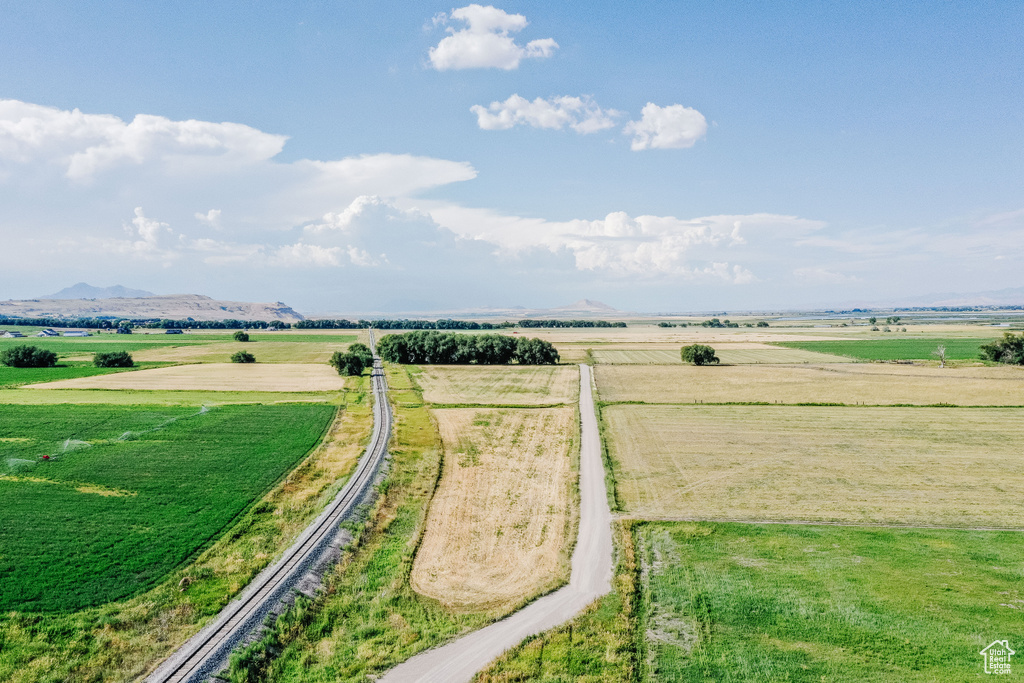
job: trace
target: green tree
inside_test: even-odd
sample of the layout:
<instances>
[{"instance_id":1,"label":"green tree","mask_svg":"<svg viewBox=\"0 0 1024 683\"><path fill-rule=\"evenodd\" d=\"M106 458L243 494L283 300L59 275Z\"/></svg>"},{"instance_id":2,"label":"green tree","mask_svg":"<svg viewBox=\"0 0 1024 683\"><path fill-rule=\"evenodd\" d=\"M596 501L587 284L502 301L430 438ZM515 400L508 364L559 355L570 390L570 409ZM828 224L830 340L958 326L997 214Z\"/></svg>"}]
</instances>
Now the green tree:
<instances>
[{"instance_id":1,"label":"green tree","mask_svg":"<svg viewBox=\"0 0 1024 683\"><path fill-rule=\"evenodd\" d=\"M873 316L871 317L870 317L868 321L872 326L876 325L877 321L877 317Z\"/></svg>"},{"instance_id":2,"label":"green tree","mask_svg":"<svg viewBox=\"0 0 1024 683\"><path fill-rule=\"evenodd\" d=\"M105 353L95 353L93 362L96 367L105 368L121 368L134 367L134 362L132 356L126 351L117 351Z\"/></svg>"},{"instance_id":3,"label":"green tree","mask_svg":"<svg viewBox=\"0 0 1024 683\"><path fill-rule=\"evenodd\" d=\"M249 352L243 351L238 351L231 356L231 362L236 363L255 363L256 361L255 356Z\"/></svg>"},{"instance_id":4,"label":"green tree","mask_svg":"<svg viewBox=\"0 0 1024 683\"><path fill-rule=\"evenodd\" d=\"M335 368L339 374L345 374L351 376L360 376L365 368L372 365L372 354L368 357L362 354L358 350L354 351L350 349L348 352L335 351L328 363ZM360 344L364 348L368 348Z\"/></svg>"},{"instance_id":5,"label":"green tree","mask_svg":"<svg viewBox=\"0 0 1024 683\"><path fill-rule=\"evenodd\" d=\"M242 330L239 330L233 333L233 339L238 342L247 342L251 340L248 333Z\"/></svg>"},{"instance_id":6,"label":"green tree","mask_svg":"<svg viewBox=\"0 0 1024 683\"><path fill-rule=\"evenodd\" d=\"M770 327L769 323L765 321L759 321L756 325L756 327L761 328L766 328Z\"/></svg>"},{"instance_id":7,"label":"green tree","mask_svg":"<svg viewBox=\"0 0 1024 683\"><path fill-rule=\"evenodd\" d=\"M0 355L0 363L6 366L20 368L32 368L55 367L57 359L57 354L51 351L33 346L25 345L19 345L4 350Z\"/></svg>"},{"instance_id":8,"label":"green tree","mask_svg":"<svg viewBox=\"0 0 1024 683\"><path fill-rule=\"evenodd\" d=\"M989 361L1020 365L1024 365L1024 332L1019 337L1010 332L1005 332L1002 338L980 347L980 358Z\"/></svg>"},{"instance_id":9,"label":"green tree","mask_svg":"<svg viewBox=\"0 0 1024 683\"><path fill-rule=\"evenodd\" d=\"M712 347L700 344L696 344L682 347L681 352L681 358L685 362L700 366L711 364L718 364L720 361Z\"/></svg>"},{"instance_id":10,"label":"green tree","mask_svg":"<svg viewBox=\"0 0 1024 683\"><path fill-rule=\"evenodd\" d=\"M364 367L370 367L373 363L373 354L371 350L367 345L360 343L353 343L348 348L348 353L358 355L363 361Z\"/></svg>"}]
</instances>

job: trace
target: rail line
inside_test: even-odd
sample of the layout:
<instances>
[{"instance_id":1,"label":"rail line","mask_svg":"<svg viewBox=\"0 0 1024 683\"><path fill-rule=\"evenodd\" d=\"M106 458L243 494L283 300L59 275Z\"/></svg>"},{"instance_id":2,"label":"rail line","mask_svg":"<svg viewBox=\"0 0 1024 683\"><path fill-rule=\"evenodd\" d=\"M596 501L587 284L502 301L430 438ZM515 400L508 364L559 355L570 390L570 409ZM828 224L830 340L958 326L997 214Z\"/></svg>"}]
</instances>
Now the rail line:
<instances>
[{"instance_id":1,"label":"rail line","mask_svg":"<svg viewBox=\"0 0 1024 683\"><path fill-rule=\"evenodd\" d=\"M238 598L226 606L216 618L188 641L146 678L146 683L198 683L218 673L225 665L233 649L255 628L259 628L266 616L283 596L296 585L310 566L314 564L335 537L339 525L359 503L375 479L385 458L392 425L392 412L387 395L387 385L381 361L375 351L371 379L374 401L374 426L371 440L350 479L330 504L306 529L277 562L260 573ZM374 337L370 330L370 347L374 348Z\"/></svg>"}]
</instances>

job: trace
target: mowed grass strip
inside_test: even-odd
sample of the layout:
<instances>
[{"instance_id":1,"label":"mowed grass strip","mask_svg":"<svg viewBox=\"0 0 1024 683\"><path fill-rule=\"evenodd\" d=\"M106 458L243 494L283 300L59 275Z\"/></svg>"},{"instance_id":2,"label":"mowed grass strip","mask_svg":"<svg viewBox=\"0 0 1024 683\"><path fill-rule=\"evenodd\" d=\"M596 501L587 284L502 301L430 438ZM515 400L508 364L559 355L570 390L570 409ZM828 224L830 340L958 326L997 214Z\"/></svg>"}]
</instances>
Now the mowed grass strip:
<instances>
[{"instance_id":1,"label":"mowed grass strip","mask_svg":"<svg viewBox=\"0 0 1024 683\"><path fill-rule=\"evenodd\" d=\"M325 405L288 405L224 406L200 412L193 408L128 408L116 406L4 406L0 418L0 464L6 476L0 483L0 548L4 548L0 561L0 611L71 611L128 597L147 589L206 546L316 445L336 411Z\"/></svg>"},{"instance_id":2,"label":"mowed grass strip","mask_svg":"<svg viewBox=\"0 0 1024 683\"><path fill-rule=\"evenodd\" d=\"M637 401L653 403L832 403L882 405L932 405L942 403L956 405L1024 405L1024 367L970 367L948 368L862 363L797 366L741 366L727 367L705 366L622 366L600 365L594 369L600 399L608 402Z\"/></svg>"},{"instance_id":3,"label":"mowed grass strip","mask_svg":"<svg viewBox=\"0 0 1024 683\"><path fill-rule=\"evenodd\" d=\"M1024 550L1020 533L925 530L899 530L722 524L650 523L638 527L646 610L642 618L649 654L648 681L878 681L961 681L984 677L980 651L995 639L1019 637L1024 595L1020 579Z\"/></svg>"},{"instance_id":4,"label":"mowed grass strip","mask_svg":"<svg viewBox=\"0 0 1024 683\"><path fill-rule=\"evenodd\" d=\"M172 406L207 406L237 404L306 403L326 402L339 405L347 402L346 394L335 392L268 392L246 391L186 391L180 390L150 391L95 389L37 389L29 390L19 389L0 389L0 406L13 405L67 405Z\"/></svg>"},{"instance_id":5,"label":"mowed grass strip","mask_svg":"<svg viewBox=\"0 0 1024 683\"><path fill-rule=\"evenodd\" d=\"M790 341L778 342L779 346L819 353L832 354L865 360L935 360L934 353L939 345L945 346L947 360L978 360L981 345L992 341L992 338L891 338L887 339L819 341Z\"/></svg>"},{"instance_id":6,"label":"mowed grass strip","mask_svg":"<svg viewBox=\"0 0 1024 683\"><path fill-rule=\"evenodd\" d=\"M644 518L822 521L1023 528L1019 503L1024 494L1024 408L881 408L761 406L650 406L616 405L603 408L604 434L614 468L619 504L628 515Z\"/></svg>"},{"instance_id":7,"label":"mowed grass strip","mask_svg":"<svg viewBox=\"0 0 1024 683\"><path fill-rule=\"evenodd\" d=\"M840 356L797 349L786 349L764 345L755 349L752 344L738 344L734 346L727 344L721 344L714 347L717 355L723 364L787 364L810 363L844 363L850 360ZM600 364L652 365L681 364L681 347L667 349L638 348L632 349L614 349L595 348L592 353L596 362Z\"/></svg>"},{"instance_id":8,"label":"mowed grass strip","mask_svg":"<svg viewBox=\"0 0 1024 683\"><path fill-rule=\"evenodd\" d=\"M421 387L424 401L435 404L487 404L510 405L542 405L575 402L578 394L579 370L574 366L497 366L477 365L455 366L434 366L426 365L412 370L412 376Z\"/></svg>"},{"instance_id":9,"label":"mowed grass strip","mask_svg":"<svg viewBox=\"0 0 1024 683\"><path fill-rule=\"evenodd\" d=\"M346 386L346 378L339 375L335 369L325 364L306 364L218 363L173 366L120 374L78 378L32 385L32 390L73 389L212 391L268 391L281 392L340 391Z\"/></svg>"},{"instance_id":10,"label":"mowed grass strip","mask_svg":"<svg viewBox=\"0 0 1024 683\"><path fill-rule=\"evenodd\" d=\"M444 468L440 484L432 500L424 538L416 556L410 581L413 590L450 608L462 611L502 613L568 580L569 534L576 518L573 491L575 480L572 463L578 427L573 407L548 409L449 409L434 411L444 448Z\"/></svg>"}]
</instances>

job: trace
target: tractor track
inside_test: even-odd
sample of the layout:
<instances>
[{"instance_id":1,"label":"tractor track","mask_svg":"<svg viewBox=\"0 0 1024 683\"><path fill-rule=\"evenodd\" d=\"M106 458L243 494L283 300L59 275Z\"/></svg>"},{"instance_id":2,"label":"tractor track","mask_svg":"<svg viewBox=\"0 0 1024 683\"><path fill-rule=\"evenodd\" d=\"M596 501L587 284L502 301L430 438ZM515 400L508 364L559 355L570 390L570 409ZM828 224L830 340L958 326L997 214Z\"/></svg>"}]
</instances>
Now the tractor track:
<instances>
[{"instance_id":1,"label":"tractor track","mask_svg":"<svg viewBox=\"0 0 1024 683\"><path fill-rule=\"evenodd\" d=\"M237 599L228 604L213 621L183 645L145 679L146 683L199 683L215 675L225 667L232 651L260 627L278 602L298 585L304 574L321 559L337 535L340 523L348 517L362 501L377 477L386 458L393 417L387 394L387 385L381 361L375 354L371 377L374 400L374 426L371 440L350 479L326 509L314 520L276 563L261 572ZM370 335L371 349L374 345L372 330Z\"/></svg>"}]
</instances>

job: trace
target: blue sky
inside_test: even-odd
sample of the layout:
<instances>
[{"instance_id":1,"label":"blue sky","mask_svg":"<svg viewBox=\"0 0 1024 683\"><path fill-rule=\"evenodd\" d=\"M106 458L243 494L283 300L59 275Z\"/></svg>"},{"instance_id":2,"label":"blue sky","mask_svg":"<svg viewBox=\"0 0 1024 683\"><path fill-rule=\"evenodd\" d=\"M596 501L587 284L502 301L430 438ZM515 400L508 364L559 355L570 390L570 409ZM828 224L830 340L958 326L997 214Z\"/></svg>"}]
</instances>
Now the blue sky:
<instances>
[{"instance_id":1,"label":"blue sky","mask_svg":"<svg viewBox=\"0 0 1024 683\"><path fill-rule=\"evenodd\" d=\"M268 3L0 3L0 235L9 248L0 289L12 299L43 294L80 280L239 299L282 300L308 312L560 305L585 296L641 311L793 307L1018 287L1024 250L1024 58L1021 47L1024 7L1013 2L873 3L505 3L489 6L370 2Z\"/></svg>"}]
</instances>

